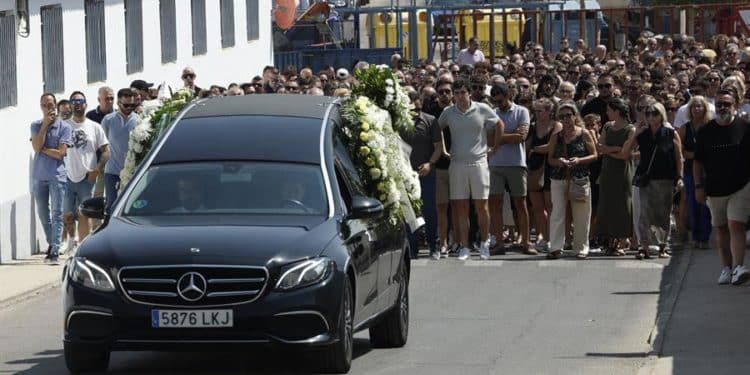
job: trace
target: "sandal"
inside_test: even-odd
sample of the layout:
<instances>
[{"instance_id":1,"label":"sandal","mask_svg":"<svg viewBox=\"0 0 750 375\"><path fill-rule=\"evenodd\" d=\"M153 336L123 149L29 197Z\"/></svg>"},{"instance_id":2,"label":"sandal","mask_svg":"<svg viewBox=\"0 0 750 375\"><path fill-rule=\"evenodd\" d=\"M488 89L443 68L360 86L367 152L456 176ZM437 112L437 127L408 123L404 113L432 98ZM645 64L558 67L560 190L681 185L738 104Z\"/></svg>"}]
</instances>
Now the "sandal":
<instances>
[{"instance_id":1,"label":"sandal","mask_svg":"<svg viewBox=\"0 0 750 375\"><path fill-rule=\"evenodd\" d=\"M554 250L556 251L551 251L551 252L547 254L546 258L549 259L559 259L562 255L562 250Z\"/></svg>"},{"instance_id":2,"label":"sandal","mask_svg":"<svg viewBox=\"0 0 750 375\"><path fill-rule=\"evenodd\" d=\"M666 251L660 251L658 255L659 258L671 258L671 254L669 252L665 250Z\"/></svg>"},{"instance_id":3,"label":"sandal","mask_svg":"<svg viewBox=\"0 0 750 375\"><path fill-rule=\"evenodd\" d=\"M588 253L579 252L578 254L577 252L576 258L580 260L583 260L587 259L588 255Z\"/></svg>"}]
</instances>

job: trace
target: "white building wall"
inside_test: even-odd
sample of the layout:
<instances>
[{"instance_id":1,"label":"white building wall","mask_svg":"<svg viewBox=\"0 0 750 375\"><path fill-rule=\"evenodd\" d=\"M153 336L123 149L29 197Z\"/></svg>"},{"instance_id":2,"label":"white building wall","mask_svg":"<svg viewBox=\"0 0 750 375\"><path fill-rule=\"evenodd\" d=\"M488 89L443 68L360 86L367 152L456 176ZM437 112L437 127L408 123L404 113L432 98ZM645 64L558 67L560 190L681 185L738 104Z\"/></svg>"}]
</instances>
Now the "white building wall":
<instances>
[{"instance_id":1,"label":"white building wall","mask_svg":"<svg viewBox=\"0 0 750 375\"><path fill-rule=\"evenodd\" d=\"M144 60L143 71L130 75L126 73L125 27L123 0L106 0L105 23L106 27L107 81L87 84L84 0L29 0L30 34L27 38L16 37L17 58L18 106L0 109L0 123L7 141L0 149L0 263L16 258L21 258L46 247L43 234L35 222L30 193L30 164L33 154L29 139L30 122L40 117L39 98L43 91L40 8L47 5L61 4L63 8L63 28L65 76L65 92L55 94L60 98L68 97L72 91L81 90L87 95L89 109L95 108L98 87L106 84L116 90L128 86L132 80L141 79L159 84L164 81L175 89L182 86L180 75L183 67L192 66L197 74L196 83L203 88L216 84L225 86L232 82L242 83L261 73L264 66L273 64L273 52L270 20L272 0L260 0L260 34L258 40L247 42L246 0L235 0L235 47L221 48L220 0L206 0L207 34L207 54L198 56L192 56L192 41L190 0L176 0L177 42L177 62L161 64L159 0L143 0ZM0 11L14 10L15 0L0 0Z\"/></svg>"}]
</instances>

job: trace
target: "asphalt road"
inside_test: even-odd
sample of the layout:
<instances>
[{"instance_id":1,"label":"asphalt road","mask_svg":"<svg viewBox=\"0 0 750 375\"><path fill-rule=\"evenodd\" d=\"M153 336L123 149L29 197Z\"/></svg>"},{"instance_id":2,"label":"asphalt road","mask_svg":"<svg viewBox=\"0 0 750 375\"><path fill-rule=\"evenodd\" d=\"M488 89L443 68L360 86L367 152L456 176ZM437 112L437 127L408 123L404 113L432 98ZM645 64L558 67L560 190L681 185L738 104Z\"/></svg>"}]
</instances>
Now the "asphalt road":
<instances>
[{"instance_id":1,"label":"asphalt road","mask_svg":"<svg viewBox=\"0 0 750 375\"><path fill-rule=\"evenodd\" d=\"M402 349L371 349L365 332L357 335L351 374L637 374L651 348L648 341L660 302L660 291L666 260L636 261L630 257L618 259L593 257L585 261L567 259L552 261L507 254L485 262L475 260L464 263L451 259L437 262L422 260L414 261L411 286L411 324L408 344ZM0 311L0 373L29 374L66 374L61 338L62 320L61 296L59 290L54 290ZM258 352L216 353L177 353L133 352L113 353L110 364L110 373L123 374L277 374L305 372L309 367L297 352L264 349Z\"/></svg>"}]
</instances>

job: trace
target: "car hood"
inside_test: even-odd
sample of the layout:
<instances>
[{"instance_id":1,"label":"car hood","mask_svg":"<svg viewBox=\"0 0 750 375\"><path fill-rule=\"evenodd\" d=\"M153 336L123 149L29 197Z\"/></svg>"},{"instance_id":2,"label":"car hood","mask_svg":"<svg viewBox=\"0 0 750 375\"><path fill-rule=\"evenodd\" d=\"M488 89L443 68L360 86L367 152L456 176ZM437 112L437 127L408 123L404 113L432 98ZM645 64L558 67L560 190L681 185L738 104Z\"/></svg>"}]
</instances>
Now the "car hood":
<instances>
[{"instance_id":1,"label":"car hood","mask_svg":"<svg viewBox=\"0 0 750 375\"><path fill-rule=\"evenodd\" d=\"M318 256L338 233L336 220L321 218L314 219L306 218L286 220L286 224L272 224L230 225L226 224L206 225L197 225L193 223L162 225L151 223L147 224L120 218L112 218L106 226L83 242L75 255L116 268L139 265L213 264L218 265L251 265L271 267L302 259Z\"/></svg>"}]
</instances>

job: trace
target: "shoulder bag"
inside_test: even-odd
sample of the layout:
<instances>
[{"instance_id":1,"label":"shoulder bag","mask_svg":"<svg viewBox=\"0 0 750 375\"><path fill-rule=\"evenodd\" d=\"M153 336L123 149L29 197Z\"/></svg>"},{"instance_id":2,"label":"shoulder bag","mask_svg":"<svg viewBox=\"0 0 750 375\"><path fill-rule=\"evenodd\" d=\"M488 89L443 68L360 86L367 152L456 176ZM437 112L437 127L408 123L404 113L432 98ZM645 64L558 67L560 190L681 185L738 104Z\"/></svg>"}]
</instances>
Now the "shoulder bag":
<instances>
[{"instance_id":1,"label":"shoulder bag","mask_svg":"<svg viewBox=\"0 0 750 375\"><path fill-rule=\"evenodd\" d=\"M642 188L648 186L650 179L648 175L652 166L654 160L656 149L659 145L654 145L654 148L650 160L649 164L646 171L643 175L634 175L633 178L632 185L636 187Z\"/></svg>"},{"instance_id":2,"label":"shoulder bag","mask_svg":"<svg viewBox=\"0 0 750 375\"><path fill-rule=\"evenodd\" d=\"M590 181L588 177L578 177L572 176L570 168L566 170L568 185L568 199L572 201L585 201L590 195ZM568 159L568 146L565 142L564 136L560 135L563 141L563 155L566 160Z\"/></svg>"}]
</instances>

